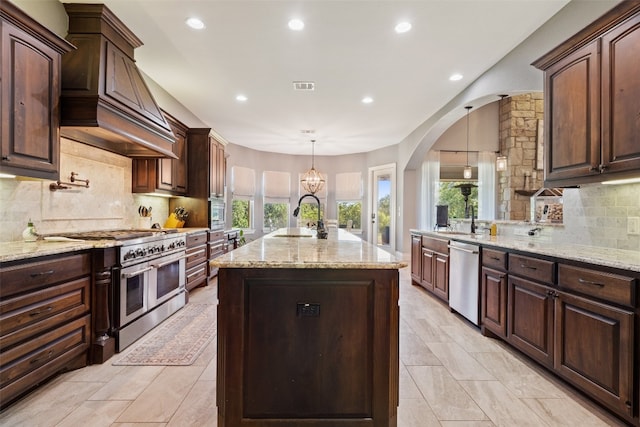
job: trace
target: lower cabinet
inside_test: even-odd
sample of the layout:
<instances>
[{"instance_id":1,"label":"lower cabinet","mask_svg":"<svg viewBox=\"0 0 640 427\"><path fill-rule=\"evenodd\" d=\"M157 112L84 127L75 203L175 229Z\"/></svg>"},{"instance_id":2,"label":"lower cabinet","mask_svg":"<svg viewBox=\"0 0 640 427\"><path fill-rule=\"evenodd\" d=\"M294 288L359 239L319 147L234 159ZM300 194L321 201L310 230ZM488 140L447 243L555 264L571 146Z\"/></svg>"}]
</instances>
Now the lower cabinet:
<instances>
[{"instance_id":1,"label":"lower cabinet","mask_svg":"<svg viewBox=\"0 0 640 427\"><path fill-rule=\"evenodd\" d=\"M428 291L432 293L443 301L448 302L449 296L449 257L448 240L439 239L430 237L422 236L420 240L420 277L418 282L416 273L414 280ZM418 253L417 242L412 241L412 256ZM412 258L412 269L419 267Z\"/></svg>"},{"instance_id":2,"label":"lower cabinet","mask_svg":"<svg viewBox=\"0 0 640 427\"><path fill-rule=\"evenodd\" d=\"M208 250L208 262L215 258L224 254L226 245L228 249L228 241L225 237L225 234L223 230L209 230L208 233L208 240L207 244ZM211 279L218 274L218 267L211 267L207 261L207 275L209 279Z\"/></svg>"},{"instance_id":3,"label":"lower cabinet","mask_svg":"<svg viewBox=\"0 0 640 427\"><path fill-rule=\"evenodd\" d=\"M483 331L487 330L502 338L507 338L507 274L503 272L486 267L482 267L481 272L481 327Z\"/></svg>"},{"instance_id":4,"label":"lower cabinet","mask_svg":"<svg viewBox=\"0 0 640 427\"><path fill-rule=\"evenodd\" d=\"M553 306L554 302L552 289L525 279L509 275L508 280L508 317L507 321L508 329L508 338L509 343L531 357L549 368L553 367L553 355L554 313Z\"/></svg>"},{"instance_id":5,"label":"lower cabinet","mask_svg":"<svg viewBox=\"0 0 640 427\"><path fill-rule=\"evenodd\" d=\"M186 242L186 288L188 292L195 288L207 284L207 234L206 230L201 232L187 235Z\"/></svg>"},{"instance_id":6,"label":"lower cabinet","mask_svg":"<svg viewBox=\"0 0 640 427\"><path fill-rule=\"evenodd\" d=\"M68 255L45 257L23 262L3 264L0 268L0 362L0 403L3 407L58 372L87 366L91 335L91 255L85 252Z\"/></svg>"},{"instance_id":7,"label":"lower cabinet","mask_svg":"<svg viewBox=\"0 0 640 427\"><path fill-rule=\"evenodd\" d=\"M421 261L422 251L422 241L420 235L411 235L411 276L413 284L420 284L422 277L422 265Z\"/></svg>"}]
</instances>

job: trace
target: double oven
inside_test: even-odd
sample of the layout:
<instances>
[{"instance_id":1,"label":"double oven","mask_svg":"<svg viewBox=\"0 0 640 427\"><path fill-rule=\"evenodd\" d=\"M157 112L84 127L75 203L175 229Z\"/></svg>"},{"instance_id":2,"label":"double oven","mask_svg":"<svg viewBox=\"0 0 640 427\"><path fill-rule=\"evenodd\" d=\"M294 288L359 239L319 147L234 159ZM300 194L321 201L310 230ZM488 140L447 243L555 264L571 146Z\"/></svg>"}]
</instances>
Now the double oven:
<instances>
[{"instance_id":1,"label":"double oven","mask_svg":"<svg viewBox=\"0 0 640 427\"><path fill-rule=\"evenodd\" d=\"M176 236L167 235L135 242L124 242L120 250L120 266L114 273L114 310L113 317L116 329L116 350L120 352L178 310L186 304L186 238L181 234Z\"/></svg>"},{"instance_id":2,"label":"double oven","mask_svg":"<svg viewBox=\"0 0 640 427\"><path fill-rule=\"evenodd\" d=\"M145 230L118 230L96 231L64 234L68 237L90 240L117 240L118 256L117 263L110 269L111 287L106 315L109 319L107 327L109 335L115 337L116 351L120 352L184 306L186 302L186 236L174 229L157 231Z\"/></svg>"}]
</instances>

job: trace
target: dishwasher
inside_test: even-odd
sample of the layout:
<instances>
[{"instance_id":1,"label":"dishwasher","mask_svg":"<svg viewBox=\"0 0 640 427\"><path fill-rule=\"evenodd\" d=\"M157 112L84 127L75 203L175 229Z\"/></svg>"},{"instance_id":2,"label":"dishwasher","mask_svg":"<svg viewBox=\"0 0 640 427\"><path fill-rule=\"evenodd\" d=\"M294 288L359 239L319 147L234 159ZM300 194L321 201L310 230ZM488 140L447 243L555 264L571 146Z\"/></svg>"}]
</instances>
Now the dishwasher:
<instances>
[{"instance_id":1,"label":"dishwasher","mask_svg":"<svg viewBox=\"0 0 640 427\"><path fill-rule=\"evenodd\" d=\"M449 307L476 325L479 325L479 269L480 247L472 244L455 241L449 241L450 257Z\"/></svg>"}]
</instances>

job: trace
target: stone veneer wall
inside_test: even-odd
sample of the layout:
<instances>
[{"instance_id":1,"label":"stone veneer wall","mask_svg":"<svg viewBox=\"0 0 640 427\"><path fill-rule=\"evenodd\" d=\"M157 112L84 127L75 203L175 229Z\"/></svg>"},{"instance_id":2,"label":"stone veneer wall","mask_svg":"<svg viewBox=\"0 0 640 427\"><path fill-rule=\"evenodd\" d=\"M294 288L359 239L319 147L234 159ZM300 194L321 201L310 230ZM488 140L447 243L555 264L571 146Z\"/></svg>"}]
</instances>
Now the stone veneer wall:
<instances>
[{"instance_id":1,"label":"stone veneer wall","mask_svg":"<svg viewBox=\"0 0 640 427\"><path fill-rule=\"evenodd\" d=\"M543 119L543 92L538 92L512 96L504 98L499 101L499 132L500 152L507 157L507 171L499 172L498 187L498 219L511 220L530 220L530 197L517 194L515 190L535 190L543 187L543 170L535 170L536 164L536 153L538 121ZM525 176L527 181L525 186Z\"/></svg>"}]
</instances>

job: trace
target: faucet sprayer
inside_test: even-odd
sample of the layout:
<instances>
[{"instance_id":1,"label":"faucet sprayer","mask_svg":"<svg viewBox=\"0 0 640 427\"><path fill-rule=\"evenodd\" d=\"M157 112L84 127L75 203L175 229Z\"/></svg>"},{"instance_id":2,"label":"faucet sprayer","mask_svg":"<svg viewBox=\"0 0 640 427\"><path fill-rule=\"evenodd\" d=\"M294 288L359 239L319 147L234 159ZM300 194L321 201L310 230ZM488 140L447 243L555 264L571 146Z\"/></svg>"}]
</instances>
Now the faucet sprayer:
<instances>
[{"instance_id":1,"label":"faucet sprayer","mask_svg":"<svg viewBox=\"0 0 640 427\"><path fill-rule=\"evenodd\" d=\"M315 199L318 205L318 211L317 232L317 238L322 239L327 239L328 235L327 230L326 232L322 219L321 221L321 216L320 201L316 195L308 193L300 197L298 204L293 213L293 217L297 217L299 213L302 200L307 197L311 197Z\"/></svg>"}]
</instances>

